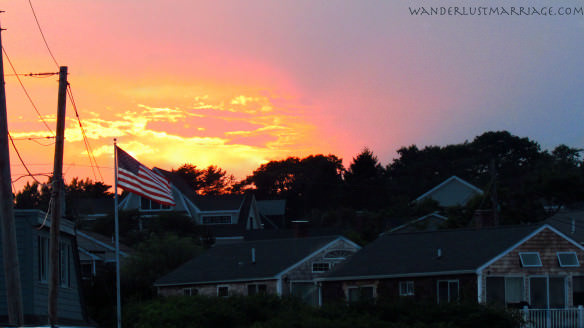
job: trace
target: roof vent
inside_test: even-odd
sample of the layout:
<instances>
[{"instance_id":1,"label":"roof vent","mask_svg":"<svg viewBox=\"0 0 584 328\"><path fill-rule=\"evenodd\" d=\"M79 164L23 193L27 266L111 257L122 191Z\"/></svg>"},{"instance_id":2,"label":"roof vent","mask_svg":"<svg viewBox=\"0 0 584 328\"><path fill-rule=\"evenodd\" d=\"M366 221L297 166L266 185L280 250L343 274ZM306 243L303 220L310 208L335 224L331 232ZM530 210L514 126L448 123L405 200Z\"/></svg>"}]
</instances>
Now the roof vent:
<instances>
[{"instance_id":1,"label":"roof vent","mask_svg":"<svg viewBox=\"0 0 584 328\"><path fill-rule=\"evenodd\" d=\"M251 258L252 264L255 264L256 262L256 257L255 248L252 248L251 251Z\"/></svg>"},{"instance_id":2,"label":"roof vent","mask_svg":"<svg viewBox=\"0 0 584 328\"><path fill-rule=\"evenodd\" d=\"M571 234L574 234L576 230L576 225L575 220L573 217L571 220Z\"/></svg>"},{"instance_id":3,"label":"roof vent","mask_svg":"<svg viewBox=\"0 0 584 328\"><path fill-rule=\"evenodd\" d=\"M437 257L439 260L442 256L442 248L438 248L437 251Z\"/></svg>"}]
</instances>

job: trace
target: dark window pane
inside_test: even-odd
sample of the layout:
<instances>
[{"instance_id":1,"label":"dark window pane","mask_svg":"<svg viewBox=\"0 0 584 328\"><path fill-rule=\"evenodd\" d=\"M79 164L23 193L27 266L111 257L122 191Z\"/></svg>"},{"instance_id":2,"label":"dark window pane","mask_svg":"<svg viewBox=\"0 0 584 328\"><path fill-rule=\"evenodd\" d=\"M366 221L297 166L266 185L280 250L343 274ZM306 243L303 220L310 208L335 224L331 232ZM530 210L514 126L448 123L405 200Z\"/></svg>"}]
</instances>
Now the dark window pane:
<instances>
[{"instance_id":1,"label":"dark window pane","mask_svg":"<svg viewBox=\"0 0 584 328\"><path fill-rule=\"evenodd\" d=\"M550 277L549 280L550 308L565 308L565 281L563 277Z\"/></svg>"},{"instance_id":2,"label":"dark window pane","mask_svg":"<svg viewBox=\"0 0 584 328\"><path fill-rule=\"evenodd\" d=\"M257 285L248 285L248 295L255 295L257 292Z\"/></svg>"},{"instance_id":3,"label":"dark window pane","mask_svg":"<svg viewBox=\"0 0 584 328\"><path fill-rule=\"evenodd\" d=\"M357 288L349 288L348 290L349 302L355 302L359 301L359 289Z\"/></svg>"},{"instance_id":4,"label":"dark window pane","mask_svg":"<svg viewBox=\"0 0 584 328\"><path fill-rule=\"evenodd\" d=\"M363 287L361 288L360 289L360 300L371 300L374 298L373 291L373 287Z\"/></svg>"},{"instance_id":5,"label":"dark window pane","mask_svg":"<svg viewBox=\"0 0 584 328\"><path fill-rule=\"evenodd\" d=\"M547 308L547 278L543 277L533 277L529 279L530 283L530 304L532 308Z\"/></svg>"},{"instance_id":6,"label":"dark window pane","mask_svg":"<svg viewBox=\"0 0 584 328\"><path fill-rule=\"evenodd\" d=\"M583 305L584 305L584 276L574 276L573 279L573 300L574 306Z\"/></svg>"},{"instance_id":7,"label":"dark window pane","mask_svg":"<svg viewBox=\"0 0 584 328\"><path fill-rule=\"evenodd\" d=\"M561 267L575 267L579 266L579 262L577 258L577 256L575 252L564 252L562 253L558 253L558 260Z\"/></svg>"},{"instance_id":8,"label":"dark window pane","mask_svg":"<svg viewBox=\"0 0 584 328\"><path fill-rule=\"evenodd\" d=\"M267 286L265 284L262 284L258 285L258 293L263 294L265 294L267 291Z\"/></svg>"},{"instance_id":9,"label":"dark window pane","mask_svg":"<svg viewBox=\"0 0 584 328\"><path fill-rule=\"evenodd\" d=\"M458 291L459 293L458 285L458 281L454 281L449 283L449 300L450 302L454 302L458 300Z\"/></svg>"},{"instance_id":10,"label":"dark window pane","mask_svg":"<svg viewBox=\"0 0 584 328\"><path fill-rule=\"evenodd\" d=\"M488 303L492 303L501 305L505 305L505 279L502 277L487 277L486 282L486 289L487 293L486 298Z\"/></svg>"},{"instance_id":11,"label":"dark window pane","mask_svg":"<svg viewBox=\"0 0 584 328\"><path fill-rule=\"evenodd\" d=\"M542 263L538 252L528 252L524 253L519 253L519 254L521 261L523 267L541 267Z\"/></svg>"},{"instance_id":12,"label":"dark window pane","mask_svg":"<svg viewBox=\"0 0 584 328\"><path fill-rule=\"evenodd\" d=\"M218 296L223 297L225 297L229 295L229 294L228 290L229 291L228 287L218 287Z\"/></svg>"},{"instance_id":13,"label":"dark window pane","mask_svg":"<svg viewBox=\"0 0 584 328\"><path fill-rule=\"evenodd\" d=\"M448 292L448 281L439 281L438 284L438 303L446 303L449 301Z\"/></svg>"},{"instance_id":14,"label":"dark window pane","mask_svg":"<svg viewBox=\"0 0 584 328\"><path fill-rule=\"evenodd\" d=\"M145 210L149 210L150 208L150 200L146 198L142 197L141 198L141 209Z\"/></svg>"}]
</instances>

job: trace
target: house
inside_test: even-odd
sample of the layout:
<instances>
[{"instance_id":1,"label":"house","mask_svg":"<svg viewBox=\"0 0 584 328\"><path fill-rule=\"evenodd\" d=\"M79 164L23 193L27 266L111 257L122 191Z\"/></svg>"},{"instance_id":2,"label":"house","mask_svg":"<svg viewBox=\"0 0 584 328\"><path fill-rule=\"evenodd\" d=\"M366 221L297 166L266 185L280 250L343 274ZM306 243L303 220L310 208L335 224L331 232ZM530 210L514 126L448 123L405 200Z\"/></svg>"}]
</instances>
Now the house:
<instances>
[{"instance_id":1,"label":"house","mask_svg":"<svg viewBox=\"0 0 584 328\"><path fill-rule=\"evenodd\" d=\"M258 209L264 223L264 228L269 229L281 229L286 228L285 214L286 212L286 200L278 199L274 200L258 200L257 203Z\"/></svg>"},{"instance_id":2,"label":"house","mask_svg":"<svg viewBox=\"0 0 584 328\"><path fill-rule=\"evenodd\" d=\"M143 217L152 216L167 213L176 213L188 216L198 224L207 226L209 231L214 235L217 242L242 241L245 231L251 230L262 229L263 225L255 196L251 194L241 195L223 195L203 196L197 195L193 189L177 174L157 168L152 169L164 176L169 180L176 206L164 206L133 193L129 193L119 203L119 210L139 210Z\"/></svg>"},{"instance_id":3,"label":"house","mask_svg":"<svg viewBox=\"0 0 584 328\"><path fill-rule=\"evenodd\" d=\"M109 266L110 270L114 269L116 260L115 255L115 242L113 238L109 238L94 232L82 230L77 230L76 238L78 247L80 262L81 276L83 280L92 280L98 273L107 271ZM120 243L120 251L119 253L121 262L123 263L125 259L129 257L132 252L132 249L125 245Z\"/></svg>"},{"instance_id":4,"label":"house","mask_svg":"<svg viewBox=\"0 0 584 328\"><path fill-rule=\"evenodd\" d=\"M584 209L578 209L576 210L562 210L557 213L546 220L545 222L549 224L565 234L579 243L584 245Z\"/></svg>"},{"instance_id":5,"label":"house","mask_svg":"<svg viewBox=\"0 0 584 328\"><path fill-rule=\"evenodd\" d=\"M348 258L361 247L342 236L326 236L322 237L295 238L252 241L214 246L201 255L191 260L172 272L156 281L155 286L158 290L158 294L163 296L196 294L214 296L249 295L260 293L276 294L281 296L292 295L300 297L309 304L318 304L318 296L315 278L320 277Z\"/></svg>"},{"instance_id":6,"label":"house","mask_svg":"<svg viewBox=\"0 0 584 328\"><path fill-rule=\"evenodd\" d=\"M482 195L483 191L479 188L471 184L456 176L452 176L415 199L416 204L425 200L430 199L434 200L442 207L461 206L466 204L469 200L478 195Z\"/></svg>"},{"instance_id":7,"label":"house","mask_svg":"<svg viewBox=\"0 0 584 328\"><path fill-rule=\"evenodd\" d=\"M45 325L48 321L48 290L49 268L49 236L50 220L47 220L45 213L38 210L15 210L15 222L22 292L24 321L26 325ZM58 304L57 304L59 324L88 325L88 319L83 302L82 291L80 284L79 255L77 251L74 227L71 221L62 219L60 230L60 240ZM8 323L7 313L6 294L4 278L4 271L0 270L0 301L0 323Z\"/></svg>"},{"instance_id":8,"label":"house","mask_svg":"<svg viewBox=\"0 0 584 328\"><path fill-rule=\"evenodd\" d=\"M409 232L422 230L426 230L430 231L437 230L447 219L447 217L441 215L437 212L434 212L423 216L417 219L409 221L405 223L391 229L390 232Z\"/></svg>"},{"instance_id":9,"label":"house","mask_svg":"<svg viewBox=\"0 0 584 328\"><path fill-rule=\"evenodd\" d=\"M581 264L584 260L584 247L549 224L534 226L497 227L478 229L464 229L382 234L376 241L365 247L340 267L326 276L316 279L321 283L320 298L324 303L341 299L352 301L374 298L396 299L407 298L422 302L444 303L462 300L483 303L496 303L511 307L520 307L526 305L532 308L566 308L584 304L584 271Z\"/></svg>"}]
</instances>

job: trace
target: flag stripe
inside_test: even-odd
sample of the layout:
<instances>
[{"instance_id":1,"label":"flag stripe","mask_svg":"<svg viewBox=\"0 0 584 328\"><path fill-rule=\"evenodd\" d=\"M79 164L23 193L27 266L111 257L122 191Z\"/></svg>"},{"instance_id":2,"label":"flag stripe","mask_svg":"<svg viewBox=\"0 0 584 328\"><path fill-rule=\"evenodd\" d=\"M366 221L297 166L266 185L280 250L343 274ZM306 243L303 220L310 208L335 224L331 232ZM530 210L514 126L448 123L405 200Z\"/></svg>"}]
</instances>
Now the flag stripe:
<instances>
[{"instance_id":1,"label":"flag stripe","mask_svg":"<svg viewBox=\"0 0 584 328\"><path fill-rule=\"evenodd\" d=\"M163 205L174 206L176 205L173 199L171 187L169 181L163 176L149 169L118 147L116 147L118 161L117 165L119 186L125 190L159 203Z\"/></svg>"},{"instance_id":2,"label":"flag stripe","mask_svg":"<svg viewBox=\"0 0 584 328\"><path fill-rule=\"evenodd\" d=\"M163 201L172 205L175 205L172 198L171 193L163 191L158 188L151 188L142 180L133 175L128 175L123 172L123 169L119 169L119 173L118 180L120 187L124 188L125 190L130 191L145 197L153 200L159 202Z\"/></svg>"}]
</instances>

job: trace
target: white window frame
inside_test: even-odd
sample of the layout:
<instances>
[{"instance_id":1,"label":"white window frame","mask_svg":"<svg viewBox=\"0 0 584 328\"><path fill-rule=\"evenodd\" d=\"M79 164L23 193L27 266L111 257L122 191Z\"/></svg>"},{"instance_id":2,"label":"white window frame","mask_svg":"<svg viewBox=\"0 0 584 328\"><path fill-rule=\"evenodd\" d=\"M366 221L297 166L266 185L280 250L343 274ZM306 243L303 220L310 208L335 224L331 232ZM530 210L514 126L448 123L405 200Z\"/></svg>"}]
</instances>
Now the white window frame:
<instances>
[{"instance_id":1,"label":"white window frame","mask_svg":"<svg viewBox=\"0 0 584 328\"><path fill-rule=\"evenodd\" d=\"M528 285L527 284L528 293L527 298L528 302L531 302L531 284L530 280L533 278L546 278L546 294L547 298L546 303L546 309L550 309L550 278L562 278L564 282L564 306L568 308L568 301L570 292L572 292L571 288L568 288L569 285L568 276L558 275L532 275L528 277L527 281Z\"/></svg>"},{"instance_id":2,"label":"white window frame","mask_svg":"<svg viewBox=\"0 0 584 328\"><path fill-rule=\"evenodd\" d=\"M572 251L567 251L569 252L558 252L556 253L560 267L580 267L579 259L578 258L577 253ZM563 264L559 256L564 254L573 254L576 260L576 264L571 265L565 264Z\"/></svg>"},{"instance_id":3,"label":"white window frame","mask_svg":"<svg viewBox=\"0 0 584 328\"><path fill-rule=\"evenodd\" d=\"M183 295L186 296L191 296L193 295L192 290L193 292L193 288L184 288L183 291Z\"/></svg>"},{"instance_id":4,"label":"white window frame","mask_svg":"<svg viewBox=\"0 0 584 328\"><path fill-rule=\"evenodd\" d=\"M331 263L327 262L313 262L312 265L312 273L325 273L330 271L332 266L331 267ZM326 265L327 267L327 269L325 270L315 270L315 266L318 265Z\"/></svg>"},{"instance_id":5,"label":"white window frame","mask_svg":"<svg viewBox=\"0 0 584 328\"><path fill-rule=\"evenodd\" d=\"M412 280L408 281L399 281L399 295L402 296L414 296L415 294L414 285L414 281L410 281ZM403 287L405 287L405 292L403 292Z\"/></svg>"},{"instance_id":6,"label":"white window frame","mask_svg":"<svg viewBox=\"0 0 584 328\"><path fill-rule=\"evenodd\" d=\"M250 296L249 291L250 286L254 286L253 287L255 291L253 295L267 294L267 284L263 283L253 283L247 285L248 291L247 289L248 295L249 296ZM265 289L262 293L260 290L260 286L264 286L265 288Z\"/></svg>"},{"instance_id":7,"label":"white window frame","mask_svg":"<svg viewBox=\"0 0 584 328\"><path fill-rule=\"evenodd\" d=\"M233 217L230 215L201 215L201 224L206 225L220 225L233 224ZM229 217L229 222L213 223L206 223L204 222L206 217L210 218L215 217Z\"/></svg>"},{"instance_id":8,"label":"white window frame","mask_svg":"<svg viewBox=\"0 0 584 328\"><path fill-rule=\"evenodd\" d=\"M172 211L172 207L168 205L165 205L159 204L160 208L158 209L153 209L152 206L153 201L152 200L142 196L138 196L140 197L139 202L140 200L139 208L141 212L153 212L168 211ZM149 208L143 208L142 205L143 199L149 201Z\"/></svg>"},{"instance_id":9,"label":"white window frame","mask_svg":"<svg viewBox=\"0 0 584 328\"><path fill-rule=\"evenodd\" d=\"M541 267L543 266L539 252L519 252L518 255L519 255L522 266L523 267L528 267L526 268L533 267ZM530 265L525 264L523 259L522 255L537 255L537 258L540 264Z\"/></svg>"},{"instance_id":10,"label":"white window frame","mask_svg":"<svg viewBox=\"0 0 584 328\"><path fill-rule=\"evenodd\" d=\"M217 288L217 296L220 297L229 297L230 295L230 289L229 285L218 285ZM219 293L220 288L227 288L227 295L225 296L220 296Z\"/></svg>"},{"instance_id":11,"label":"white window frame","mask_svg":"<svg viewBox=\"0 0 584 328\"><path fill-rule=\"evenodd\" d=\"M448 284L448 298L447 303L451 303L457 300L453 300L451 299L450 290L450 284L452 283L456 283L457 287L457 297L460 298L460 283L458 279L449 280L445 279L447 280L437 280L436 288L437 302L439 305L440 303L440 291L439 284L442 282L447 282Z\"/></svg>"}]
</instances>

